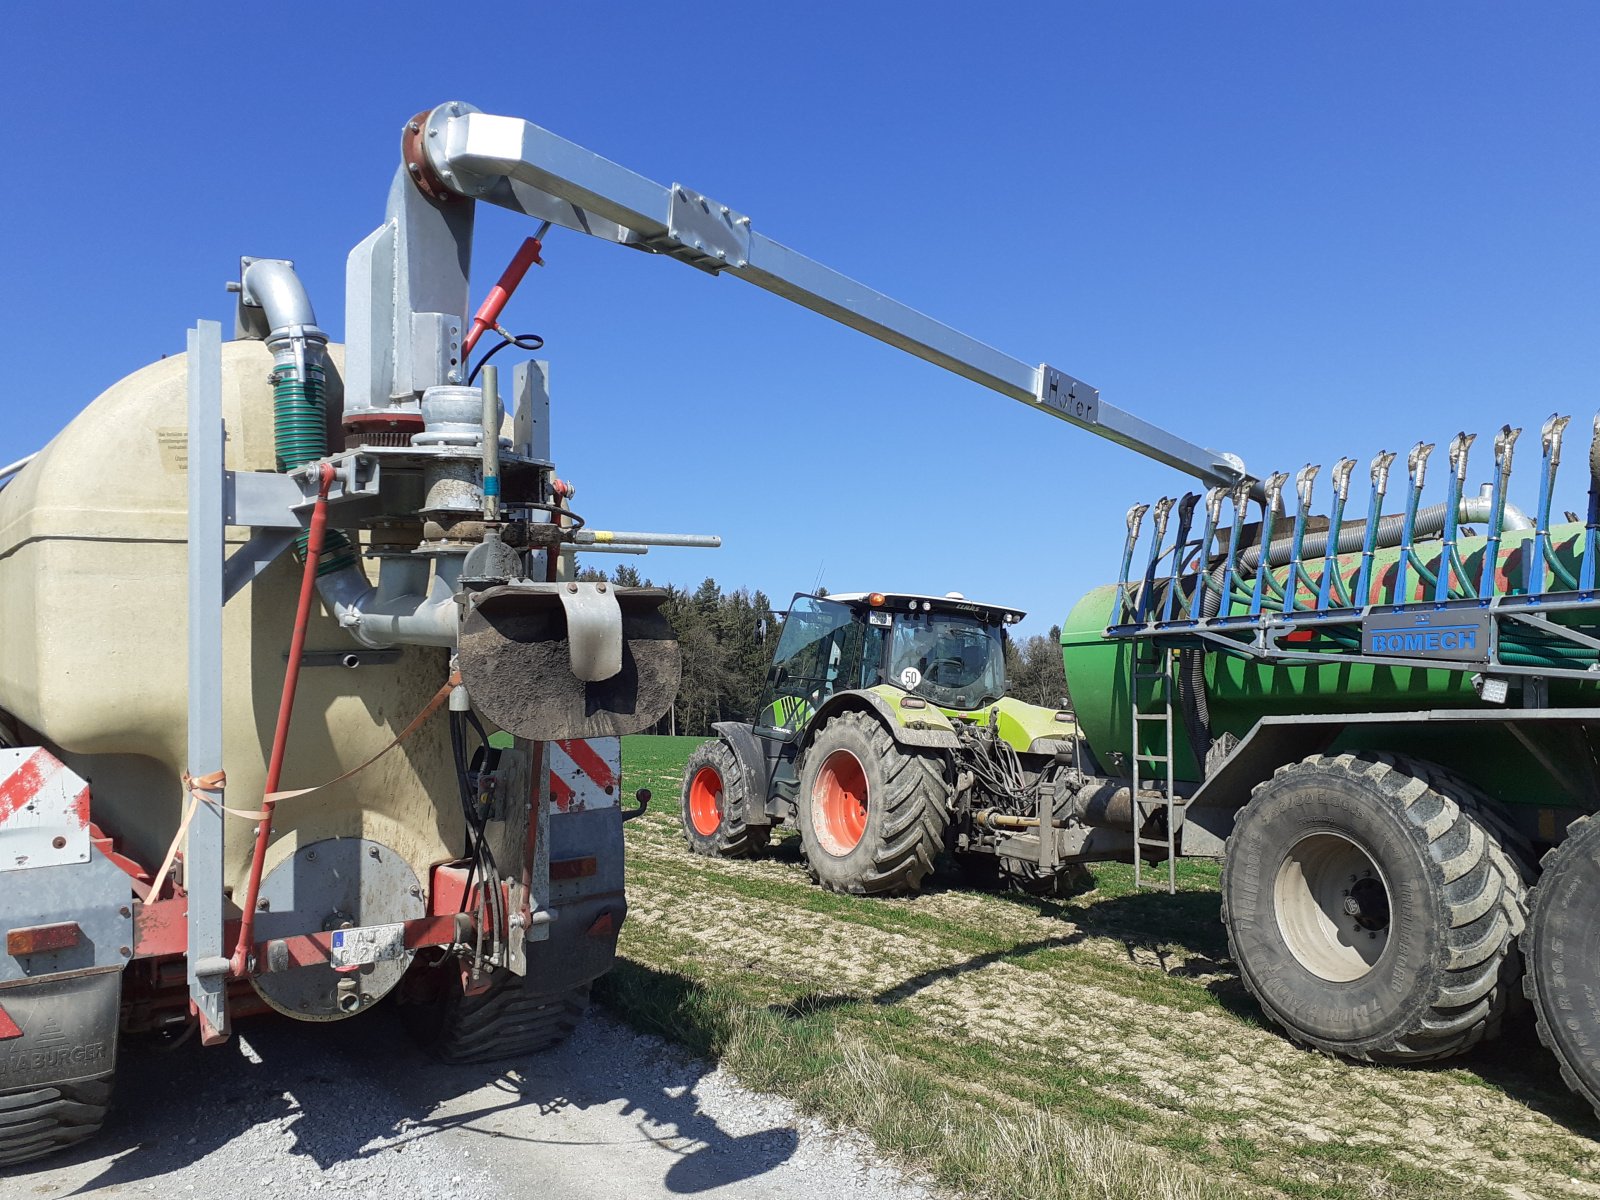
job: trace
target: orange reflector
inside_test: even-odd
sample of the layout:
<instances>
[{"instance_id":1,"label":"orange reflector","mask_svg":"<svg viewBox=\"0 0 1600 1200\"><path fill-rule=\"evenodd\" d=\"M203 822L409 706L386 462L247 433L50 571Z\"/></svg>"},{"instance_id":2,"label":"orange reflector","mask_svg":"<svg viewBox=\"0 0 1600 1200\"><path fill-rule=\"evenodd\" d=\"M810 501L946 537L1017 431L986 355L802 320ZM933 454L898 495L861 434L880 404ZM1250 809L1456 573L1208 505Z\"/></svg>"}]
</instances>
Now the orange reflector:
<instances>
[{"instance_id":1,"label":"orange reflector","mask_svg":"<svg viewBox=\"0 0 1600 1200\"><path fill-rule=\"evenodd\" d=\"M586 932L587 937L600 938L613 935L615 931L615 922L611 911L607 911L598 916Z\"/></svg>"},{"instance_id":2,"label":"orange reflector","mask_svg":"<svg viewBox=\"0 0 1600 1200\"><path fill-rule=\"evenodd\" d=\"M7 948L9 955L16 956L56 951L77 946L82 938L81 928L74 921L56 924L34 926L10 930L7 935Z\"/></svg>"},{"instance_id":3,"label":"orange reflector","mask_svg":"<svg viewBox=\"0 0 1600 1200\"><path fill-rule=\"evenodd\" d=\"M868 600L869 605L875 607L879 607L885 604L886 600L885 594L874 592L869 595Z\"/></svg>"},{"instance_id":4,"label":"orange reflector","mask_svg":"<svg viewBox=\"0 0 1600 1200\"><path fill-rule=\"evenodd\" d=\"M549 868L549 877L551 881L560 881L591 877L597 873L597 861L594 856L552 861Z\"/></svg>"},{"instance_id":5,"label":"orange reflector","mask_svg":"<svg viewBox=\"0 0 1600 1200\"><path fill-rule=\"evenodd\" d=\"M8 1040L22 1036L23 1032L2 1006L0 1008L0 1041Z\"/></svg>"}]
</instances>

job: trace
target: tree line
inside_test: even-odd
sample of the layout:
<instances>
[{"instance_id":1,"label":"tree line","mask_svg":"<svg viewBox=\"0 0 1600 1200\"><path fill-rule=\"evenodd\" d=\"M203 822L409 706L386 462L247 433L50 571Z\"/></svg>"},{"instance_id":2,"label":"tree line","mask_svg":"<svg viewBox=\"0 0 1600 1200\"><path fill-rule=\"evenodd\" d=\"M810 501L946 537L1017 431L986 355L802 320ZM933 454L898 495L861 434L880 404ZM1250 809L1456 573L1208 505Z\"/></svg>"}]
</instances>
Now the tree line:
<instances>
[{"instance_id":1,"label":"tree line","mask_svg":"<svg viewBox=\"0 0 1600 1200\"><path fill-rule=\"evenodd\" d=\"M655 732L708 736L715 721L753 719L765 699L768 669L782 626L782 618L763 591L739 588L727 592L710 576L692 591L643 579L632 564L620 564L608 580L623 587L662 587L667 596L662 608L680 643L682 675L676 702ZM1052 626L1048 635L1009 640L1007 647L1007 694L1027 702L1049 706L1061 705L1067 694L1059 645L1060 627ZM589 566L579 571L580 580L607 581L606 572Z\"/></svg>"}]
</instances>

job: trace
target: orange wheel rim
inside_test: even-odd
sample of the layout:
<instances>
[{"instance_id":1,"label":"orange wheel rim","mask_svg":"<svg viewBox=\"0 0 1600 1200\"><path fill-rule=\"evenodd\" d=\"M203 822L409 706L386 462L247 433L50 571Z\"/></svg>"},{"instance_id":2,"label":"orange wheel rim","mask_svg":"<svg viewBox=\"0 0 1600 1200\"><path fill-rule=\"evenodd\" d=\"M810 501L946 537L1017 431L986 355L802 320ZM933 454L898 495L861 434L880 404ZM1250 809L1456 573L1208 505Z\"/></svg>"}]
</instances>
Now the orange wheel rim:
<instances>
[{"instance_id":1,"label":"orange wheel rim","mask_svg":"<svg viewBox=\"0 0 1600 1200\"><path fill-rule=\"evenodd\" d=\"M823 849L834 856L843 856L853 850L861 841L867 822L868 787L864 770L860 762L850 751L840 749L834 752L823 762L814 785L812 800L815 826Z\"/></svg>"},{"instance_id":2,"label":"orange wheel rim","mask_svg":"<svg viewBox=\"0 0 1600 1200\"><path fill-rule=\"evenodd\" d=\"M709 837L717 833L722 821L721 809L722 779L715 767L705 766L698 770L691 780L689 791L689 813L692 826L699 835Z\"/></svg>"}]
</instances>

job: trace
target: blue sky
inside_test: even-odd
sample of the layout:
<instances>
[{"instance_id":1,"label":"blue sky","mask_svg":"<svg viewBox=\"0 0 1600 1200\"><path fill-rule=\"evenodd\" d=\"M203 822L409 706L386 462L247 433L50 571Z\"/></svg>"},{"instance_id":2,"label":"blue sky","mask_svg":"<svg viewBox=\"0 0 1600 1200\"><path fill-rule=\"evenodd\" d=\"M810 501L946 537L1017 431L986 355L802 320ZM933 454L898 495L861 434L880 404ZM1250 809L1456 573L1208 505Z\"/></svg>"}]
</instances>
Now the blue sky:
<instances>
[{"instance_id":1,"label":"blue sky","mask_svg":"<svg viewBox=\"0 0 1600 1200\"><path fill-rule=\"evenodd\" d=\"M799 5L512 5L470 20L438 5L276 5L269 17L195 5L12 6L0 55L8 182L0 192L0 320L8 369L0 462L37 448L110 382L181 345L197 316L232 321L224 285L242 254L295 258L329 332L342 335L344 256L380 219L404 118L449 98L528 118L660 182L680 181L750 214L759 230L1021 358L1054 364L1098 386L1108 401L1267 470L1372 453L1509 423L1527 426L1516 498L1533 506L1537 425L1553 410L1577 414L1558 507L1581 508L1588 423L1599 402L1600 8L1590 5L1179 3L1079 4L815 3ZM804 588L956 590L1029 608L1031 633L1059 620L1083 590L1114 575L1127 505L1185 488L1183 477L749 287L570 234L553 236L506 322L546 336L555 390L556 457L591 525L722 533L722 551L659 551L636 563L659 581L757 586L778 598ZM479 216L475 299L530 227L488 208ZM1487 437L1472 475L1487 478Z\"/></svg>"}]
</instances>

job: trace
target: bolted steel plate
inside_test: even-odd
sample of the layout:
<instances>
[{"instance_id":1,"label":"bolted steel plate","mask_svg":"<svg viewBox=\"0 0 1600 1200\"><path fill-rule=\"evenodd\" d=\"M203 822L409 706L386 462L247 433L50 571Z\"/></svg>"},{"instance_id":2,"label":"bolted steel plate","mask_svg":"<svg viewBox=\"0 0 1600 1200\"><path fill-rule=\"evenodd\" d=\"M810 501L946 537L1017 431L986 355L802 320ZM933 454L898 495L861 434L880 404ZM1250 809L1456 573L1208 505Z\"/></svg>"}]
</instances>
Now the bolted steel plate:
<instances>
[{"instance_id":1,"label":"bolted steel plate","mask_svg":"<svg viewBox=\"0 0 1600 1200\"><path fill-rule=\"evenodd\" d=\"M260 943L311 933L344 931L329 962L252 975L251 983L269 1006L300 1020L337 1020L365 1010L393 988L408 967L411 955L395 945L393 926L426 915L426 905L418 878L400 854L370 839L330 838L301 847L263 876L256 918L256 941Z\"/></svg>"}]
</instances>

